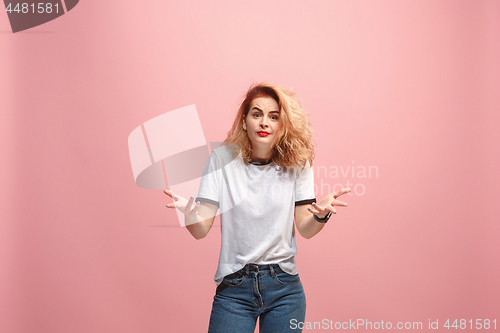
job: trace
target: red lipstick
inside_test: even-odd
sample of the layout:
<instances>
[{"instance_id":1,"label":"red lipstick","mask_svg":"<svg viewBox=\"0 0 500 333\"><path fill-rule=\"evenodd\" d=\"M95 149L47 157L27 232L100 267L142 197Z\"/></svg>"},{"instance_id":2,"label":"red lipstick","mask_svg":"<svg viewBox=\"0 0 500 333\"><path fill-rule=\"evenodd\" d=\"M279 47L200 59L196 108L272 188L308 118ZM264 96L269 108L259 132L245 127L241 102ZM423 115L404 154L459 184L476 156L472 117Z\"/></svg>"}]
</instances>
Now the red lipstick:
<instances>
[{"instance_id":1,"label":"red lipstick","mask_svg":"<svg viewBox=\"0 0 500 333\"><path fill-rule=\"evenodd\" d=\"M265 131L261 131L256 133L259 134L257 135L264 137L269 135L269 133Z\"/></svg>"}]
</instances>

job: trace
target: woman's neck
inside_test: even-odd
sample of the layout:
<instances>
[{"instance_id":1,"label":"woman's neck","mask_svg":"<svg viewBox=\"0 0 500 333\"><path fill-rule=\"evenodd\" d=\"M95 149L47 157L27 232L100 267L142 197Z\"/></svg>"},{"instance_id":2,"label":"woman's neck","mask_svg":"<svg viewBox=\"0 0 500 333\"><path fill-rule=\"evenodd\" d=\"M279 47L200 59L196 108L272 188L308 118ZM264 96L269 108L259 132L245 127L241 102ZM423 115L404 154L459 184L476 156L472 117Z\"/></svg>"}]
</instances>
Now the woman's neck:
<instances>
[{"instance_id":1,"label":"woman's neck","mask_svg":"<svg viewBox=\"0 0 500 333\"><path fill-rule=\"evenodd\" d=\"M267 161L272 158L273 155L271 149L262 147L255 147L252 152L251 160L258 162L263 162Z\"/></svg>"}]
</instances>

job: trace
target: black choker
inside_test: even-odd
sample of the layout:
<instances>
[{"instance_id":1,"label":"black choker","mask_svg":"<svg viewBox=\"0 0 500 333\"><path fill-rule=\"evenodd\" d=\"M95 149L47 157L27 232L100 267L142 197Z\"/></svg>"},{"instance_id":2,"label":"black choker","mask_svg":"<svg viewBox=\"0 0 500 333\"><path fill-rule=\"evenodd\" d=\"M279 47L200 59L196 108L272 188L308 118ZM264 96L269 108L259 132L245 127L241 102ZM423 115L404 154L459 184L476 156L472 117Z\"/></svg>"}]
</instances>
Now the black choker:
<instances>
[{"instance_id":1,"label":"black choker","mask_svg":"<svg viewBox=\"0 0 500 333\"><path fill-rule=\"evenodd\" d=\"M250 164L255 165L266 165L271 163L272 162L272 158L266 161L261 162L257 161L250 161Z\"/></svg>"}]
</instances>

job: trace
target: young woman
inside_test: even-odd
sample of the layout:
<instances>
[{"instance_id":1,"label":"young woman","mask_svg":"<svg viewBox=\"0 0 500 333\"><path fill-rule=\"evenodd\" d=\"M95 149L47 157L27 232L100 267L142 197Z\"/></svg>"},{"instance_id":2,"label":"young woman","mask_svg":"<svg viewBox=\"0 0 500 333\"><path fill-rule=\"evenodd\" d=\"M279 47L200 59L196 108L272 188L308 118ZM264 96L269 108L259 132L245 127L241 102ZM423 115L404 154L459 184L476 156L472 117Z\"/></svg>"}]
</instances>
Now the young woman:
<instances>
[{"instance_id":1,"label":"young woman","mask_svg":"<svg viewBox=\"0 0 500 333\"><path fill-rule=\"evenodd\" d=\"M305 296L295 263L296 246L295 241L295 227L304 238L310 238L322 230L332 213L336 213L335 206L348 206L336 198L349 192L348 188L329 194L317 204L314 192L313 173L311 167L314 156L309 119L293 93L279 86L268 84L260 84L250 87L239 109L233 125L223 145L213 150L205 167L197 198L184 199L168 190L164 192L175 201L166 207L177 208L185 214L186 227L197 240L205 237L211 228L218 209L221 213L221 248L218 267L215 277L216 289L209 326L209 333L236 332L240 333L253 332L258 318L261 333L298 332L297 323L304 321L306 305Z\"/></svg>"}]
</instances>

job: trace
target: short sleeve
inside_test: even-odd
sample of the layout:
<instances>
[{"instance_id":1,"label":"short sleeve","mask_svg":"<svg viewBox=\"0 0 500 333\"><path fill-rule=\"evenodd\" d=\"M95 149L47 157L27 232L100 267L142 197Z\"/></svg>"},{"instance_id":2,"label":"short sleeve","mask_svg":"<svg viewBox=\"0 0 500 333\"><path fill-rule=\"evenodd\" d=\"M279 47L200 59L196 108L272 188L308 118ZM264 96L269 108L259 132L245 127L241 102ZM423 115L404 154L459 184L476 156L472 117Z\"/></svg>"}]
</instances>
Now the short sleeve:
<instances>
[{"instance_id":1,"label":"short sleeve","mask_svg":"<svg viewBox=\"0 0 500 333\"><path fill-rule=\"evenodd\" d=\"M304 168L299 170L295 183L295 206L310 204L316 201L314 189L314 177L313 170L308 161Z\"/></svg>"},{"instance_id":2,"label":"short sleeve","mask_svg":"<svg viewBox=\"0 0 500 333\"><path fill-rule=\"evenodd\" d=\"M214 205L218 207L220 206L220 196L221 172L218 159L216 153L212 151L206 164L201 178L200 185L196 201L208 203Z\"/></svg>"}]
</instances>

